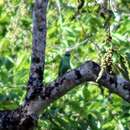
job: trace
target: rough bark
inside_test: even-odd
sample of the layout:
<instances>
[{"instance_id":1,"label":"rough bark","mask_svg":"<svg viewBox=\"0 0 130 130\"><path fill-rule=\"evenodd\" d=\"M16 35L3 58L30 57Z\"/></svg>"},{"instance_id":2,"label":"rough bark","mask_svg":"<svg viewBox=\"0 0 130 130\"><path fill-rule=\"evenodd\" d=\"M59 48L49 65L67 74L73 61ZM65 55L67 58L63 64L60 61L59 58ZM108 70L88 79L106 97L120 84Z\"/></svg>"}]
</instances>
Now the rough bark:
<instances>
[{"instance_id":1,"label":"rough bark","mask_svg":"<svg viewBox=\"0 0 130 130\"><path fill-rule=\"evenodd\" d=\"M33 37L32 54L31 61L30 74L27 87L28 88L26 97L23 105L17 109L15 110L9 110L1 111L0 114L0 130L32 130L34 127L37 120L37 115L35 114L30 113L24 108L27 108L28 104L30 104L31 100L34 100L40 92L42 90L43 84L43 79L45 60L45 56L46 38L46 12L47 8L48 0L35 0L35 2L33 12Z\"/></svg>"},{"instance_id":2,"label":"rough bark","mask_svg":"<svg viewBox=\"0 0 130 130\"><path fill-rule=\"evenodd\" d=\"M36 124L37 119L39 112L44 109L57 99L64 95L69 91L78 85L82 83L91 81L95 82L97 77L100 70L100 66L96 63L92 61L87 61L79 67L70 71L66 73L61 77L60 77L51 83L47 85L48 86L42 88L41 92L37 97L33 99L26 105L16 110L12 111L6 111L0 112L0 130L14 130L12 129L19 130L32 130ZM115 93L127 101L130 102L130 82L126 80L122 77L119 75L110 75L109 73L105 72L104 73L102 77L99 82L100 85L102 85L107 88L112 92Z\"/></svg>"},{"instance_id":3,"label":"rough bark","mask_svg":"<svg viewBox=\"0 0 130 130\"><path fill-rule=\"evenodd\" d=\"M30 115L27 115L26 112L23 111L22 107L19 108L15 110L10 110L0 111L0 130L33 130L35 128L36 124L36 119L32 117L34 116Z\"/></svg>"},{"instance_id":4,"label":"rough bark","mask_svg":"<svg viewBox=\"0 0 130 130\"><path fill-rule=\"evenodd\" d=\"M82 83L91 81L95 82L100 71L100 66L96 63L92 61L87 61L81 65L81 66L66 73L62 76L58 78L54 81L45 86L42 82L43 80L43 76L45 60L46 35L46 12L48 0L35 0L35 5L33 15L33 38L32 59L30 73L29 81L27 86L28 86L27 96L26 96L24 104L17 109L15 110L10 110L0 111L0 130L32 130L35 128L38 118L37 118L42 109L43 110L53 102L58 99L72 89L78 85ZM129 102L130 102L130 81L125 80L124 78L118 75L112 74L110 75L109 73L105 72L104 73L99 81L99 84L107 88L112 92L115 93L121 97Z\"/></svg>"},{"instance_id":5,"label":"rough bark","mask_svg":"<svg viewBox=\"0 0 130 130\"><path fill-rule=\"evenodd\" d=\"M45 61L45 56L46 40L46 13L48 0L36 0L35 3L35 5L33 11L33 40L32 55L32 59L30 74L29 82L37 80L40 80L35 82L37 83L35 84L36 83L33 84L32 82L31 86L39 86L39 84L36 84L40 82L38 81L42 82L43 78L43 74Z\"/></svg>"},{"instance_id":6,"label":"rough bark","mask_svg":"<svg viewBox=\"0 0 130 130\"><path fill-rule=\"evenodd\" d=\"M87 61L79 67L75 69L68 72L51 83L49 84L44 88L43 88L41 93L37 99L31 102L27 108L27 109L29 112L30 113L38 113L42 108L42 110L46 108L52 102L64 95L73 88L82 83L90 81L96 82L97 77L100 70L100 66L96 63L92 61ZM130 102L130 82L126 80L122 77L119 75L110 74L106 72L105 71L102 77L99 82L100 85L102 85L107 88L112 92L115 93L121 97L125 100L129 102Z\"/></svg>"},{"instance_id":7,"label":"rough bark","mask_svg":"<svg viewBox=\"0 0 130 130\"><path fill-rule=\"evenodd\" d=\"M31 62L30 75L28 83L28 94L26 98L26 100L31 100L31 98L33 98L40 92L43 85L43 81L42 83L44 76L43 78L44 73L45 57L46 39L46 16L48 0L35 0L35 3L33 11L33 38L32 53Z\"/></svg>"}]
</instances>

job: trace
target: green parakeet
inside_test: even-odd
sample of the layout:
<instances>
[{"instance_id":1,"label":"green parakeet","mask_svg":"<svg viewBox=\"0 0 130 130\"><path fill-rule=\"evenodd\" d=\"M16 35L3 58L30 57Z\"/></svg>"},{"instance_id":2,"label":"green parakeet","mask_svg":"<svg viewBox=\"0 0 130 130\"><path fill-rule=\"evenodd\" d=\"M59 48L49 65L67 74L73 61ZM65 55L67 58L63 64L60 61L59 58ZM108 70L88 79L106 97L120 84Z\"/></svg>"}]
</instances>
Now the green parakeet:
<instances>
[{"instance_id":1,"label":"green parakeet","mask_svg":"<svg viewBox=\"0 0 130 130\"><path fill-rule=\"evenodd\" d=\"M67 72L68 69L70 69L70 51L66 51L66 52L61 60L59 68L59 76L61 76L66 72Z\"/></svg>"}]
</instances>

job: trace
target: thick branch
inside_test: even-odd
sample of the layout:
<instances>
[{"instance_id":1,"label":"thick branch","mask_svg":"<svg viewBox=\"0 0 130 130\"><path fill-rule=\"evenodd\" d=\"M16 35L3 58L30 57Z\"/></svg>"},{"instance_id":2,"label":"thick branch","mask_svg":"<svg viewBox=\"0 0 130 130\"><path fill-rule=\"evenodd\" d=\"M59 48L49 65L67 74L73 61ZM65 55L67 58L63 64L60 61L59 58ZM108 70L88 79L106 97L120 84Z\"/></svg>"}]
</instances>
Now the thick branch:
<instances>
[{"instance_id":1,"label":"thick branch","mask_svg":"<svg viewBox=\"0 0 130 130\"><path fill-rule=\"evenodd\" d=\"M46 13L48 0L35 0L35 3L33 13L33 39L32 56L32 60L30 73L29 82L29 87L40 87L42 83L43 78L43 74L45 61L45 55L46 39Z\"/></svg>"},{"instance_id":2,"label":"thick branch","mask_svg":"<svg viewBox=\"0 0 130 130\"><path fill-rule=\"evenodd\" d=\"M48 85L48 86L42 89L41 95L31 102L26 108L29 113L36 113L45 108L52 102L58 99L70 90L80 84L84 82L90 81L94 81L95 82L97 78L97 76L100 70L100 66L96 63L92 61L87 61L78 68L75 69L68 72L61 77L56 80ZM130 82L126 80L122 77L118 75L117 76L113 74L113 75L108 74L110 73L105 72L99 82L100 85L102 85L107 88L112 92L115 93L121 97L129 102L130 102Z\"/></svg>"},{"instance_id":3,"label":"thick branch","mask_svg":"<svg viewBox=\"0 0 130 130\"><path fill-rule=\"evenodd\" d=\"M40 111L44 109L48 106L54 101L67 93L67 92L75 87L80 84L84 82L92 81L95 82L97 78L97 76L100 71L100 66L96 63L92 61L87 61L79 67L68 72L61 77L51 83L45 87L42 88L41 93L31 100L24 106L16 110L12 111L6 111L0 112L0 130L32 130L34 127L37 120L37 116ZM122 76L110 75L109 73L105 72L104 73L101 79L100 78L99 84L100 84L107 88L112 92L115 93L121 97L129 102L130 102L130 82L121 77Z\"/></svg>"}]
</instances>

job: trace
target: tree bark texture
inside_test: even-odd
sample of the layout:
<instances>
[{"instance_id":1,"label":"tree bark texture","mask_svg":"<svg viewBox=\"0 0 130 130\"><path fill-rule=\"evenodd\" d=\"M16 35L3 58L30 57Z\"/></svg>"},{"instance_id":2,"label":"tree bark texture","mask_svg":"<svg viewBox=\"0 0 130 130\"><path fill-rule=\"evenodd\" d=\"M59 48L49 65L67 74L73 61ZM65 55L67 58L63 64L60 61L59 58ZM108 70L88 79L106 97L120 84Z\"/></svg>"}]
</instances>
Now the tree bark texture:
<instances>
[{"instance_id":1,"label":"tree bark texture","mask_svg":"<svg viewBox=\"0 0 130 130\"><path fill-rule=\"evenodd\" d=\"M58 99L72 89L78 85L82 83L89 82L89 81L96 82L96 80L100 71L100 65L93 61L87 61L85 62L77 68L74 69L67 72L63 75L47 85L43 84L44 76L43 78L44 72L45 59L46 37L46 16L48 0L35 0L35 4L33 14L33 39L32 56L29 80L27 86L27 94L24 102L22 106L21 106L15 110L8 110L0 111L0 130L33 130L36 126L38 118L40 112L47 108L51 103ZM125 80L124 78L119 75L111 74L106 71L105 71L102 76L98 83L102 86L106 87L108 89L112 92L118 95L128 102L130 102L130 81Z\"/></svg>"}]
</instances>

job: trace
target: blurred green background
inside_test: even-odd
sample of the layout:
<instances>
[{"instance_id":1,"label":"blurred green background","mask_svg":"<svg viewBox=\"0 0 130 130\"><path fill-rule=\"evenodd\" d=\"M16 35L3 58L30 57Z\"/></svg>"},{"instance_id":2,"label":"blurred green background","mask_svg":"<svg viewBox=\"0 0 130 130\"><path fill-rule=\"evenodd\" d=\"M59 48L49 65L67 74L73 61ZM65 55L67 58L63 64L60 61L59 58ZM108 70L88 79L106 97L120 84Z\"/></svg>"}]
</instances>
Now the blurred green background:
<instances>
[{"instance_id":1,"label":"blurred green background","mask_svg":"<svg viewBox=\"0 0 130 130\"><path fill-rule=\"evenodd\" d=\"M48 5L47 22L48 20L47 27L48 28L47 35L46 59L45 72L45 77L44 82L47 83L56 79L58 73L58 69L61 58L67 48L73 48L71 55L71 67L73 68L77 67L82 63L90 59L100 63L101 57L105 54L112 44L115 50L113 54L113 69L115 73L123 75L127 79L129 79L130 65L130 0L117 0L119 9L122 14L122 18L119 22L119 28L111 33L113 38L110 44L105 43L108 33L104 28L103 25L105 21L99 14L99 5L93 0L85 0L85 4L79 13L77 15L77 8L78 4L77 0L50 0ZM26 91L26 85L28 80L31 55L32 39L32 16L33 0L0 0L0 109L13 109L18 107L23 102ZM113 94L110 101L108 97L109 93L107 89L104 90L104 95L101 94L100 90L97 86L97 84L91 83L86 83L77 87L58 100L45 110L45 113L41 115L38 125L38 130L109 130L130 130L130 104L119 97ZM109 21L111 25L115 23L114 16ZM76 18L72 20L72 17L76 14Z\"/></svg>"}]
</instances>

